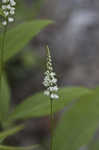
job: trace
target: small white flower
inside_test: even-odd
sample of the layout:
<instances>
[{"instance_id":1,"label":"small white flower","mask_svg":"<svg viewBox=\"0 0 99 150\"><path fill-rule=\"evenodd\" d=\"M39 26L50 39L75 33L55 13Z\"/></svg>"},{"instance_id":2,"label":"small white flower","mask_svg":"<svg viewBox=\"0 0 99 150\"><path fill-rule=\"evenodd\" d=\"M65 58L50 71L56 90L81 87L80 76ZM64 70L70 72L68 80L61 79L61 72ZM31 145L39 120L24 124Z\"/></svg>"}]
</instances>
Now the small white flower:
<instances>
[{"instance_id":1,"label":"small white flower","mask_svg":"<svg viewBox=\"0 0 99 150\"><path fill-rule=\"evenodd\" d=\"M14 10L10 10L10 14L13 15L15 14L15 11Z\"/></svg>"},{"instance_id":2,"label":"small white flower","mask_svg":"<svg viewBox=\"0 0 99 150\"><path fill-rule=\"evenodd\" d=\"M49 87L48 89L51 93L53 91L53 87Z\"/></svg>"},{"instance_id":3,"label":"small white flower","mask_svg":"<svg viewBox=\"0 0 99 150\"><path fill-rule=\"evenodd\" d=\"M44 90L44 95L49 96L50 94L50 93L47 89L45 92Z\"/></svg>"},{"instance_id":4,"label":"small white flower","mask_svg":"<svg viewBox=\"0 0 99 150\"><path fill-rule=\"evenodd\" d=\"M59 99L59 96L58 95L54 95L55 100L56 99Z\"/></svg>"},{"instance_id":5,"label":"small white flower","mask_svg":"<svg viewBox=\"0 0 99 150\"><path fill-rule=\"evenodd\" d=\"M53 94L51 94L51 99L58 99L60 97L56 94L51 93Z\"/></svg>"},{"instance_id":6,"label":"small white flower","mask_svg":"<svg viewBox=\"0 0 99 150\"><path fill-rule=\"evenodd\" d=\"M2 5L2 9L4 10L8 8L7 7L6 5Z\"/></svg>"},{"instance_id":7,"label":"small white flower","mask_svg":"<svg viewBox=\"0 0 99 150\"><path fill-rule=\"evenodd\" d=\"M9 3L7 6L8 11L9 10L11 9L11 5Z\"/></svg>"},{"instance_id":8,"label":"small white flower","mask_svg":"<svg viewBox=\"0 0 99 150\"><path fill-rule=\"evenodd\" d=\"M56 86L54 86L53 89L53 91L58 91L58 87Z\"/></svg>"},{"instance_id":9,"label":"small white flower","mask_svg":"<svg viewBox=\"0 0 99 150\"><path fill-rule=\"evenodd\" d=\"M10 4L11 6L15 6L16 4L17 3L13 0L10 0Z\"/></svg>"},{"instance_id":10,"label":"small white flower","mask_svg":"<svg viewBox=\"0 0 99 150\"><path fill-rule=\"evenodd\" d=\"M47 86L49 85L47 81L44 81L43 84L45 87L49 87Z\"/></svg>"},{"instance_id":11,"label":"small white flower","mask_svg":"<svg viewBox=\"0 0 99 150\"><path fill-rule=\"evenodd\" d=\"M2 24L2 25L6 26L7 25L7 21L3 21Z\"/></svg>"},{"instance_id":12,"label":"small white flower","mask_svg":"<svg viewBox=\"0 0 99 150\"><path fill-rule=\"evenodd\" d=\"M8 11L4 11L4 15L7 17L9 14L9 12Z\"/></svg>"},{"instance_id":13,"label":"small white flower","mask_svg":"<svg viewBox=\"0 0 99 150\"><path fill-rule=\"evenodd\" d=\"M11 10L12 11L13 10L14 12L15 8L16 7L11 7L10 11Z\"/></svg>"},{"instance_id":14,"label":"small white flower","mask_svg":"<svg viewBox=\"0 0 99 150\"><path fill-rule=\"evenodd\" d=\"M56 75L54 72L51 72L50 74L52 77Z\"/></svg>"},{"instance_id":15,"label":"small white flower","mask_svg":"<svg viewBox=\"0 0 99 150\"><path fill-rule=\"evenodd\" d=\"M57 83L57 79L55 78L53 78L51 82L54 84Z\"/></svg>"},{"instance_id":16,"label":"small white flower","mask_svg":"<svg viewBox=\"0 0 99 150\"><path fill-rule=\"evenodd\" d=\"M50 52L48 46L47 47L47 71L43 74L45 74L45 78L44 79L43 84L47 90L44 91L44 94L48 96L50 96L51 99L58 99L59 97L56 93L58 90L57 84L57 80L55 72L53 72L52 62Z\"/></svg>"},{"instance_id":17,"label":"small white flower","mask_svg":"<svg viewBox=\"0 0 99 150\"><path fill-rule=\"evenodd\" d=\"M8 22L14 22L14 18L10 17L8 17Z\"/></svg>"}]
</instances>

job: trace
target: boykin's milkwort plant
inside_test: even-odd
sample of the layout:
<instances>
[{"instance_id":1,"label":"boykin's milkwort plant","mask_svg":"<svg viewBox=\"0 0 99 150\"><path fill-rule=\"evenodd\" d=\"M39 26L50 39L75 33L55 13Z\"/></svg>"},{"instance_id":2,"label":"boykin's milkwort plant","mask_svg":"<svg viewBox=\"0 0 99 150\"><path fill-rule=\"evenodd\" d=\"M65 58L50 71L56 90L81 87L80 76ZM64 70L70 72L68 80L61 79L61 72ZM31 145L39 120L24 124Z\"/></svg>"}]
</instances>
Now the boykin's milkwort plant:
<instances>
[{"instance_id":1,"label":"boykin's milkwort plant","mask_svg":"<svg viewBox=\"0 0 99 150\"><path fill-rule=\"evenodd\" d=\"M49 98L50 102L50 124L51 128L50 133L50 150L54 149L53 148L53 122L54 118L52 117L54 117L53 110L53 101L54 99L58 99L59 97L57 93L58 89L57 82L56 74L53 70L52 63L52 61L49 48L50 47L46 46L47 56L47 63L46 65L47 69L45 73L45 76L43 84L45 86L46 90L44 92L45 95L49 96L50 100Z\"/></svg>"}]
</instances>

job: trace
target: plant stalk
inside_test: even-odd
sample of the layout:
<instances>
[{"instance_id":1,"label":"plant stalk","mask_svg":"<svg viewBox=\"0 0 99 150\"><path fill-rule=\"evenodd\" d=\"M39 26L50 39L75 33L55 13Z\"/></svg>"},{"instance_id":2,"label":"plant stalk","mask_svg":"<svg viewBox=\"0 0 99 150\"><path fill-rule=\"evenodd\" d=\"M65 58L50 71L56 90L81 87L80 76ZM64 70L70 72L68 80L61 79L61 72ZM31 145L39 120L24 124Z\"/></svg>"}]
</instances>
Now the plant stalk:
<instances>
[{"instance_id":1,"label":"plant stalk","mask_svg":"<svg viewBox=\"0 0 99 150\"><path fill-rule=\"evenodd\" d=\"M1 46L0 59L0 90L2 87L2 77L4 70L4 55L5 41L7 29L7 25L5 28L4 26L4 29L2 37Z\"/></svg>"},{"instance_id":2,"label":"plant stalk","mask_svg":"<svg viewBox=\"0 0 99 150\"><path fill-rule=\"evenodd\" d=\"M53 101L54 100L50 99L50 109L51 107L50 112L50 150L54 149L53 148Z\"/></svg>"}]
</instances>

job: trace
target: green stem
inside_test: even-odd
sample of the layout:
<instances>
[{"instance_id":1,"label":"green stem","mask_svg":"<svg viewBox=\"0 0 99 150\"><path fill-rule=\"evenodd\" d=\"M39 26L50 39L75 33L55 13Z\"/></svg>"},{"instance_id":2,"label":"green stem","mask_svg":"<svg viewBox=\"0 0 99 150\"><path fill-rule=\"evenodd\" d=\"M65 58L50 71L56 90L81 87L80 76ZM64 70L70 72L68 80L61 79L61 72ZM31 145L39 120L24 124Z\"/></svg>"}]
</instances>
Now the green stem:
<instances>
[{"instance_id":1,"label":"green stem","mask_svg":"<svg viewBox=\"0 0 99 150\"><path fill-rule=\"evenodd\" d=\"M2 36L1 43L0 56L0 92L2 92L2 81L3 77L2 79L4 68L4 55L5 41L6 35L7 27L4 27L3 35Z\"/></svg>"},{"instance_id":2,"label":"green stem","mask_svg":"<svg viewBox=\"0 0 99 150\"><path fill-rule=\"evenodd\" d=\"M54 149L53 148L53 101L54 100L50 99L50 109L51 107L50 112L50 150Z\"/></svg>"},{"instance_id":3,"label":"green stem","mask_svg":"<svg viewBox=\"0 0 99 150\"><path fill-rule=\"evenodd\" d=\"M3 33L1 45L1 52L0 63L1 67L0 72L0 82L1 80L4 69L4 53L5 43L5 39L6 35L7 27L5 27Z\"/></svg>"}]
</instances>

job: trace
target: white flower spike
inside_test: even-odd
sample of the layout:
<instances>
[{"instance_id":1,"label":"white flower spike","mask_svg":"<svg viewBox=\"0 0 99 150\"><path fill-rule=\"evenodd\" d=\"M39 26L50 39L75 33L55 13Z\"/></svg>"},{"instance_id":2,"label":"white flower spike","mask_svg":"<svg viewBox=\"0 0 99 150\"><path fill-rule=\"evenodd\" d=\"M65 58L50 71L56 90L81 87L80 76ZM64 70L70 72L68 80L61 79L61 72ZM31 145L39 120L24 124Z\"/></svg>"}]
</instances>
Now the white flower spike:
<instances>
[{"instance_id":1,"label":"white flower spike","mask_svg":"<svg viewBox=\"0 0 99 150\"><path fill-rule=\"evenodd\" d=\"M5 26L9 25L7 24L13 22L14 22L14 17L13 16L15 13L15 8L16 4L15 0L2 0L2 6L1 7L5 16L2 21L2 25Z\"/></svg>"},{"instance_id":2,"label":"white flower spike","mask_svg":"<svg viewBox=\"0 0 99 150\"><path fill-rule=\"evenodd\" d=\"M56 75L54 71L53 72L52 61L49 48L47 47L49 46L46 47L47 51L47 71L45 73L45 77L43 83L44 87L45 85L46 90L44 92L45 95L50 96L51 99L59 99L59 97L57 93L58 90L57 81Z\"/></svg>"}]
</instances>

